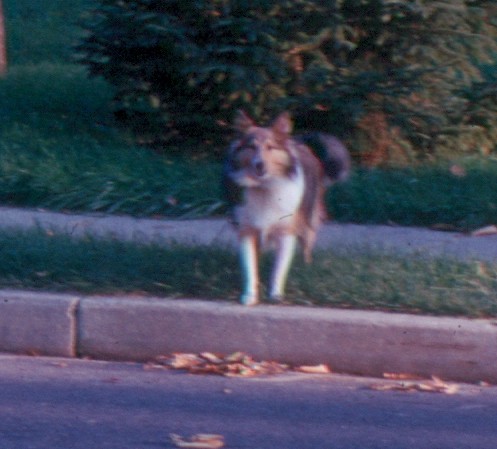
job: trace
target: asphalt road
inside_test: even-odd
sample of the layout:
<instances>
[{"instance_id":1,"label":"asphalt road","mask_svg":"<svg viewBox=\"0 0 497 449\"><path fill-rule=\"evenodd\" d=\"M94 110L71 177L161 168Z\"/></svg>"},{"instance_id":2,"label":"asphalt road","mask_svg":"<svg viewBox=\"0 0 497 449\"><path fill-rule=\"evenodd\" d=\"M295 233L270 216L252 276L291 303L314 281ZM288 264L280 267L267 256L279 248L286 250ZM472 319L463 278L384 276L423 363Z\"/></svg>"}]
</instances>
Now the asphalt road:
<instances>
[{"instance_id":1,"label":"asphalt road","mask_svg":"<svg viewBox=\"0 0 497 449\"><path fill-rule=\"evenodd\" d=\"M466 385L461 385L456 394L414 393L372 390L368 387L377 380L337 376L290 374L264 378L236 379L211 376L197 376L162 370L146 369L140 364L132 364L0 355L0 448L5 449L134 449L174 448L168 434L218 433L225 436L226 448L273 449L463 449L495 449L497 445L497 388Z\"/></svg>"}]
</instances>

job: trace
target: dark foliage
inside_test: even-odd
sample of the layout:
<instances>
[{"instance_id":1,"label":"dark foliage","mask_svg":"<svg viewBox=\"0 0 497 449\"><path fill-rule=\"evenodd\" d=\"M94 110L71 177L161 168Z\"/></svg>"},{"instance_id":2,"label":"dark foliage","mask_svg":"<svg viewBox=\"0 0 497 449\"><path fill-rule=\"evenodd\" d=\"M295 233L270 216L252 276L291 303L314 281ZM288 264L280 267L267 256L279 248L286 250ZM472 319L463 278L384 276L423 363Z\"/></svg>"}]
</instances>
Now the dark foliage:
<instances>
[{"instance_id":1,"label":"dark foliage","mask_svg":"<svg viewBox=\"0 0 497 449\"><path fill-rule=\"evenodd\" d=\"M463 0L444 1L424 0L387 1L383 0L302 0L277 2L230 0L101 0L85 19L86 37L78 47L81 61L89 67L93 75L102 76L116 87L115 115L136 131L142 141L151 143L190 140L203 153L223 142L233 111L241 107L262 121L284 108L294 112L298 127L330 131L349 140L356 156L365 163L375 164L394 159L408 160L436 152L438 146L449 142L439 137L463 121L462 114L482 79L481 63L494 68L497 49L497 31L492 19L495 9L492 2Z\"/></svg>"}]
</instances>

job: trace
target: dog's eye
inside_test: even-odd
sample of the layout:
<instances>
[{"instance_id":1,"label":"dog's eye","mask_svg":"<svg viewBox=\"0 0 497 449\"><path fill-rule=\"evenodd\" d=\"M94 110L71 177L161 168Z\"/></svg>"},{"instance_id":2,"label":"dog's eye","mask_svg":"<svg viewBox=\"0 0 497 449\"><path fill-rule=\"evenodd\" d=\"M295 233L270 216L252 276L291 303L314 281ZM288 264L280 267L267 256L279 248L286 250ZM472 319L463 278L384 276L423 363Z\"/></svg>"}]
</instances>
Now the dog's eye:
<instances>
[{"instance_id":1,"label":"dog's eye","mask_svg":"<svg viewBox=\"0 0 497 449\"><path fill-rule=\"evenodd\" d=\"M254 145L250 144L240 144L235 148L235 152L241 152L249 150L253 150L255 149Z\"/></svg>"}]
</instances>

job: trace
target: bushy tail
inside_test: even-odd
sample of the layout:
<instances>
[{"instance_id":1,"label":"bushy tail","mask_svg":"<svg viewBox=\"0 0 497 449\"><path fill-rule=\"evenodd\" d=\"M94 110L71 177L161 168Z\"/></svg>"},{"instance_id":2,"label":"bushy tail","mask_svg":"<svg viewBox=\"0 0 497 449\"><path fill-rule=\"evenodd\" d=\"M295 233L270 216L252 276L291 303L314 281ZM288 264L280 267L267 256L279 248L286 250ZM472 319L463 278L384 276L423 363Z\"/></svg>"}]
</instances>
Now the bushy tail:
<instances>
[{"instance_id":1,"label":"bushy tail","mask_svg":"<svg viewBox=\"0 0 497 449\"><path fill-rule=\"evenodd\" d=\"M314 153L322 163L326 174L332 183L343 181L347 179L350 173L351 167L351 160L350 155L344 144L337 138L331 135L323 133L316 132L314 133L309 133L299 136L300 140L312 149Z\"/></svg>"}]
</instances>

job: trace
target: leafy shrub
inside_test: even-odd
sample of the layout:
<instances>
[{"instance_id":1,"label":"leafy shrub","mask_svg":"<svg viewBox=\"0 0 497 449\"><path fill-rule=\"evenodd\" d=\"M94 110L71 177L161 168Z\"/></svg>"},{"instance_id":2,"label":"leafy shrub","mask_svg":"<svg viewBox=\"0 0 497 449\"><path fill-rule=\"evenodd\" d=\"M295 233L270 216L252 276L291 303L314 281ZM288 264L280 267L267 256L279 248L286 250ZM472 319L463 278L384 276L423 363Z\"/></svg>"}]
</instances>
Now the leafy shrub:
<instances>
[{"instance_id":1,"label":"leafy shrub","mask_svg":"<svg viewBox=\"0 0 497 449\"><path fill-rule=\"evenodd\" d=\"M79 48L84 54L83 60L94 74L102 76L118 88L115 103L116 114L143 135L153 139L168 140L181 134L201 143L217 132L220 123L230 116L233 108L254 103L251 112L257 111L257 103L261 104L259 112L265 106L263 98L283 96L279 90L278 79L285 77L285 66L275 52L276 33L263 19L269 12L268 2L250 2L250 8L243 2L151 0L102 0L99 7L93 11L86 23L91 32Z\"/></svg>"},{"instance_id":2,"label":"leafy shrub","mask_svg":"<svg viewBox=\"0 0 497 449\"><path fill-rule=\"evenodd\" d=\"M242 107L260 119L267 119L282 108L293 110L299 127L326 129L348 139L357 158L376 165L392 158L410 159L438 151L437 146L453 146L454 142L440 137L464 121L463 112L481 77L481 62L494 67L497 50L497 28L492 20L495 9L491 1L460 0L446 1L422 0L301 0L280 2L229 0L100 0L84 21L88 34L78 47L81 61L89 67L92 74L102 76L117 87L114 107L117 117L137 131L144 142L152 142L191 139L201 152L222 141L234 109ZM367 138L374 133L377 119L390 130L375 142Z\"/></svg>"}]
</instances>

